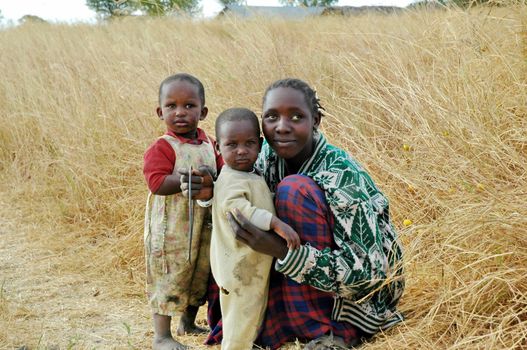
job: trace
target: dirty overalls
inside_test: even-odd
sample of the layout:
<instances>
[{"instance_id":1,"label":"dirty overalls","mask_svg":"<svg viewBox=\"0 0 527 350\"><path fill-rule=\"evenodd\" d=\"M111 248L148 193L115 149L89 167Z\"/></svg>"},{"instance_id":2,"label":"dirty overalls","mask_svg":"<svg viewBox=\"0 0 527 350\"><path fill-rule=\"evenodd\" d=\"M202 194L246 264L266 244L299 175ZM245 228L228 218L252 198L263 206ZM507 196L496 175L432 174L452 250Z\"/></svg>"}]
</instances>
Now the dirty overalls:
<instances>
[{"instance_id":1,"label":"dirty overalls","mask_svg":"<svg viewBox=\"0 0 527 350\"><path fill-rule=\"evenodd\" d=\"M188 262L189 212L189 205L188 198L180 193L164 196L150 193L148 197L145 218L144 240L146 261L146 288L149 301L153 313L169 316L174 316L184 312L188 305L197 306L204 304L210 270L209 258L211 227L210 208L203 208L194 204L194 218L191 258ZM174 166L174 174L178 168L197 168L202 165L207 165L216 172L216 160L212 142L203 142L199 145L184 143L169 135L162 136L172 147L176 155L176 162Z\"/></svg>"}]
</instances>

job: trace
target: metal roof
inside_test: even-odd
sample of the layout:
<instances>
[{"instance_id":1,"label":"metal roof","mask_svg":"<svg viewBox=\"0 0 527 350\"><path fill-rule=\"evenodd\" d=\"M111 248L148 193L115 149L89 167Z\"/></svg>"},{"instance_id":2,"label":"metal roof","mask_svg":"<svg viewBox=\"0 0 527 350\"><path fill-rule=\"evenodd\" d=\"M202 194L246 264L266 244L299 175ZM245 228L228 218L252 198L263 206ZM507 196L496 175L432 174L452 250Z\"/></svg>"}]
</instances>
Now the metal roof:
<instances>
[{"instance_id":1,"label":"metal roof","mask_svg":"<svg viewBox=\"0 0 527 350\"><path fill-rule=\"evenodd\" d=\"M242 17L278 17L292 19L299 19L307 17L320 15L324 11L325 7L308 7L286 6L250 6L228 5L218 14L223 15L233 14Z\"/></svg>"}]
</instances>

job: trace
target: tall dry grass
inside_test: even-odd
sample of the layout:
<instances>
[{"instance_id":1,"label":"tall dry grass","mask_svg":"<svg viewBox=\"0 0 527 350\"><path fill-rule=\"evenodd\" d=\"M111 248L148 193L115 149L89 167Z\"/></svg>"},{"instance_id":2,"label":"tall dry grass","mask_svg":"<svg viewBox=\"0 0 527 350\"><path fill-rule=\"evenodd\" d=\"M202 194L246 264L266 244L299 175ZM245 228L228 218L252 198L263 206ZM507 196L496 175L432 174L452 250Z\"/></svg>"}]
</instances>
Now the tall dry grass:
<instances>
[{"instance_id":1,"label":"tall dry grass","mask_svg":"<svg viewBox=\"0 0 527 350\"><path fill-rule=\"evenodd\" d=\"M33 310L33 316L16 310L32 308L17 297L16 278L0 278L0 343L11 349L23 340L32 347L47 348L59 343L62 348L146 348L149 343L149 316L143 298L142 222L146 189L141 171L143 150L164 130L155 113L158 83L167 75L183 71L193 73L204 81L210 114L202 126L211 133L215 115L227 107L246 106L260 112L262 92L275 78L300 77L316 87L327 112L322 129L333 143L349 151L370 173L390 199L392 215L406 249L407 288L400 306L408 321L377 337L364 349L525 349L527 345L527 6L500 8L477 8L472 10L418 11L393 16L371 15L347 18L320 18L294 22L229 19L196 23L182 20L130 20L93 26L28 24L0 32L0 116L0 163L2 203L12 209L5 220L15 220L30 239L28 249L42 249L57 258L51 270L60 282L75 274L104 287L104 301L114 303L116 312L127 305L134 305L133 331L123 322L126 333L105 336L101 343L78 334L72 343L71 328L52 327L54 310ZM67 290L54 296L58 302L70 296ZM39 274L37 267L24 273L25 277ZM87 324L86 328L105 329L105 325ZM94 305L92 313L105 314ZM404 227L405 218L414 223ZM19 327L10 327L19 318ZM70 313L69 323L77 323Z\"/></svg>"}]
</instances>

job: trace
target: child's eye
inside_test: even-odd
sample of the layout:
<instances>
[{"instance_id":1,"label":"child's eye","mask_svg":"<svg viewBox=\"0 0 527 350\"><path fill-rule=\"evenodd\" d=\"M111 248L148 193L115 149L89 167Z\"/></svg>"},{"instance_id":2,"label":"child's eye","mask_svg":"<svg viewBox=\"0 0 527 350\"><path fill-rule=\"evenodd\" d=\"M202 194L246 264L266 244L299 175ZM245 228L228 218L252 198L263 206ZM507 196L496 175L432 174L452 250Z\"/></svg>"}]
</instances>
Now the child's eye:
<instances>
[{"instance_id":1,"label":"child's eye","mask_svg":"<svg viewBox=\"0 0 527 350\"><path fill-rule=\"evenodd\" d=\"M167 110L168 109L172 109L175 108L175 104L168 104L170 105L166 105Z\"/></svg>"},{"instance_id":2,"label":"child's eye","mask_svg":"<svg viewBox=\"0 0 527 350\"><path fill-rule=\"evenodd\" d=\"M265 115L264 118L265 119L267 119L273 121L277 119L278 117L276 115L272 114L267 114L269 115Z\"/></svg>"},{"instance_id":3,"label":"child's eye","mask_svg":"<svg viewBox=\"0 0 527 350\"><path fill-rule=\"evenodd\" d=\"M187 104L186 103L185 108L190 109L194 107L194 105L192 104Z\"/></svg>"},{"instance_id":4,"label":"child's eye","mask_svg":"<svg viewBox=\"0 0 527 350\"><path fill-rule=\"evenodd\" d=\"M294 121L298 121L302 119L302 116L297 114L295 115L293 115L291 119Z\"/></svg>"}]
</instances>

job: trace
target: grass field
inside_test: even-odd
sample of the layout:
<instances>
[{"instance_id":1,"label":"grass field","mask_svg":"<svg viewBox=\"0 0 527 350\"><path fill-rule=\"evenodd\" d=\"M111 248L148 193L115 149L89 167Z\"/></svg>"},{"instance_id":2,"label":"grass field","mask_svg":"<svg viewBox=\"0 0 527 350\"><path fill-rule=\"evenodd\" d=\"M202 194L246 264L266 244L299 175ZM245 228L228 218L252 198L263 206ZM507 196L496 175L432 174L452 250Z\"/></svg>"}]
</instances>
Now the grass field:
<instances>
[{"instance_id":1,"label":"grass field","mask_svg":"<svg viewBox=\"0 0 527 350\"><path fill-rule=\"evenodd\" d=\"M300 77L316 87L327 112L321 127L331 142L349 151L370 173L390 200L392 216L404 244L407 287L400 306L408 320L365 345L363 349L526 349L527 341L527 5L505 7L413 12L396 15L370 15L346 18L318 18L300 22L215 20L206 22L160 19L125 20L99 25L28 24L0 31L0 118L0 221L0 348L59 349L148 349L152 335L149 312L144 296L142 236L146 186L142 177L142 155L147 146L164 130L155 113L158 83L169 74L184 71L198 76L205 84L210 117L202 125L210 133L217 113L231 106L246 106L260 113L262 93L267 85L280 77ZM199 346L203 338L185 337L181 341Z\"/></svg>"}]
</instances>

